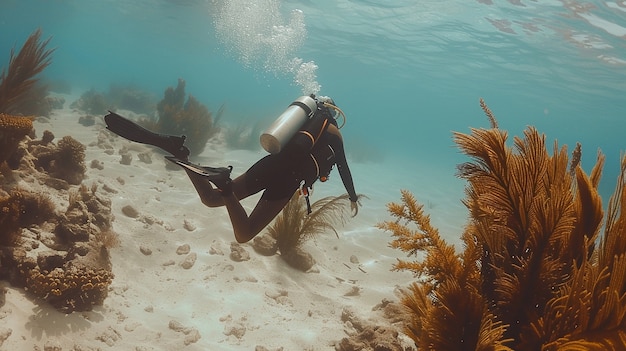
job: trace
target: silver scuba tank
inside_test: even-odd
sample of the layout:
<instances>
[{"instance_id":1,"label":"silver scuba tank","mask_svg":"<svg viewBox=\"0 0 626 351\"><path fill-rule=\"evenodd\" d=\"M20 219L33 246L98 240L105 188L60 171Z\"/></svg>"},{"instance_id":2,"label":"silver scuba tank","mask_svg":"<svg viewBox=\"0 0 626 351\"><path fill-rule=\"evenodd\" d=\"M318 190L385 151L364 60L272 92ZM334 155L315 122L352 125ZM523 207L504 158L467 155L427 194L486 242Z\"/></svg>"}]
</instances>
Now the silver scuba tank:
<instances>
[{"instance_id":1,"label":"silver scuba tank","mask_svg":"<svg viewBox=\"0 0 626 351\"><path fill-rule=\"evenodd\" d=\"M312 96L301 96L292 102L288 107L273 123L260 137L260 142L263 148L268 152L272 154L279 153L285 145L303 125L317 110L317 102Z\"/></svg>"}]
</instances>

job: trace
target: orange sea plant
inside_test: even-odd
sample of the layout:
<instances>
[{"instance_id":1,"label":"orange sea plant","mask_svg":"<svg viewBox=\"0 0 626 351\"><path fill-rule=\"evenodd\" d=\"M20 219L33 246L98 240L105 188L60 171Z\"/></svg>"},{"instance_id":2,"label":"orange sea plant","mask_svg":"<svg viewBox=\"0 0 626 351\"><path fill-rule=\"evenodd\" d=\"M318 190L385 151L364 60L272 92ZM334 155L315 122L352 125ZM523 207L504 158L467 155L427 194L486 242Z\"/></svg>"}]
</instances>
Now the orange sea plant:
<instances>
[{"instance_id":1,"label":"orange sea plant","mask_svg":"<svg viewBox=\"0 0 626 351\"><path fill-rule=\"evenodd\" d=\"M393 219L379 224L379 228L391 232L394 238L390 245L411 255L422 254L423 259L399 260L392 269L412 271L418 279L403 292L402 302L411 313L405 331L421 350L620 350L626 345L626 214L626 156L622 156L620 174L605 215L598 187L605 158L600 152L589 175L580 167L581 145L577 143L570 161L566 147L554 143L552 153L547 150L544 136L532 127L526 129L523 137L515 137L512 147L507 145L508 133L499 129L493 114L481 98L481 105L491 123L491 129L471 129L470 134L454 133L455 143L472 160L458 166L458 176L467 180L465 204L469 211L469 221L461 237L463 249L460 253L442 238L410 191L402 191L401 202L387 205Z\"/></svg>"}]
</instances>

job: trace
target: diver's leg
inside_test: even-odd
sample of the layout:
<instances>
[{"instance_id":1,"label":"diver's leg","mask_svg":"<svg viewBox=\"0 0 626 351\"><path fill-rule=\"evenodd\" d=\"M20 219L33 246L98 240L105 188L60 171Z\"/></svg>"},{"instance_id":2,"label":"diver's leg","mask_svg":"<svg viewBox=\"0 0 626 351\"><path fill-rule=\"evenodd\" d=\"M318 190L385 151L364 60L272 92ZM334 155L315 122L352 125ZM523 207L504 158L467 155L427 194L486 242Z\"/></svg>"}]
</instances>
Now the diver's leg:
<instances>
[{"instance_id":1,"label":"diver's leg","mask_svg":"<svg viewBox=\"0 0 626 351\"><path fill-rule=\"evenodd\" d=\"M240 243L245 243L252 239L272 221L280 212L290 200L290 196L283 198L269 200L262 197L255 207L250 216L248 216L245 210L233 192L225 195L223 199L229 214L236 240Z\"/></svg>"},{"instance_id":2,"label":"diver's leg","mask_svg":"<svg viewBox=\"0 0 626 351\"><path fill-rule=\"evenodd\" d=\"M217 207L224 206L224 202L221 191L212 185L207 178L189 170L185 169L186 172L201 200L203 204L209 207ZM232 191L239 200L247 198L247 197L260 191L261 189L250 188L249 184L246 181L246 175L245 173L232 180Z\"/></svg>"},{"instance_id":3,"label":"diver's leg","mask_svg":"<svg viewBox=\"0 0 626 351\"><path fill-rule=\"evenodd\" d=\"M188 176L191 181L203 204L209 207L219 207L225 205L221 195L220 191L211 184L206 177L199 175L192 171L185 169Z\"/></svg>"}]
</instances>

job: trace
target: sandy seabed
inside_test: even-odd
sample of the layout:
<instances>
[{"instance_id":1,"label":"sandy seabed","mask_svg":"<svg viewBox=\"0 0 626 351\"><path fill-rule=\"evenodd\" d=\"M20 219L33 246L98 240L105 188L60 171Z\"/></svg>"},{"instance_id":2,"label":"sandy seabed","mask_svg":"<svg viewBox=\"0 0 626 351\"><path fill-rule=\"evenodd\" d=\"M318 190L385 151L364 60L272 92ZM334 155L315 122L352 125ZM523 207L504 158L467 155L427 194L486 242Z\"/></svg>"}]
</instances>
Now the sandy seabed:
<instances>
[{"instance_id":1,"label":"sandy seabed","mask_svg":"<svg viewBox=\"0 0 626 351\"><path fill-rule=\"evenodd\" d=\"M105 127L101 117L96 117L96 125L87 127L78 123L81 112L69 109L60 109L34 123L38 138L46 130L52 131L58 140L68 134L87 145L85 185L95 184L108 191L114 216L113 229L119 236L120 244L111 250L114 278L104 304L88 312L61 313L43 302L30 300L24 292L0 281L7 288L6 303L0 309L0 325L11 333L0 346L0 350L252 350L334 350L337 343L355 332L354 327L344 316L346 311L371 324L389 325L379 306L383 300L398 301L398 289L407 286L414 278L410 273L389 271L397 258L405 258L404 253L387 247L392 235L375 228L376 223L389 219L385 204L400 199L400 188L413 190L421 203L428 204L434 225L453 242L458 239L465 211L459 202L463 187L448 184L454 169L444 176L425 167L388 165L378 163L350 164L358 192L367 196L357 217L335 226L339 234L325 233L303 246L317 262L313 269L306 273L291 268L277 255L269 257L257 254L249 244L242 245L250 255L250 260L239 262L231 258L232 229L225 208L208 208L202 205L184 171L168 169L162 155L143 145L132 144L119 137L114 138L115 153L110 155L93 143ZM219 142L210 142L205 151L192 161L213 166L233 165L235 176L246 170L253 162L264 155L264 151L229 151ZM328 182L316 185L311 201L346 192L335 169ZM134 157L130 165L120 163L121 157L117 150L127 146ZM27 190L49 192L44 186L37 183L19 182ZM138 216L132 219L121 211L127 205L138 210ZM152 163L142 162L136 155L143 152L152 152ZM243 204L250 212L259 195L244 200ZM191 252L197 258L190 267L183 264ZM89 167L93 160L98 160L103 169ZM66 196L56 201L68 205Z\"/></svg>"}]
</instances>

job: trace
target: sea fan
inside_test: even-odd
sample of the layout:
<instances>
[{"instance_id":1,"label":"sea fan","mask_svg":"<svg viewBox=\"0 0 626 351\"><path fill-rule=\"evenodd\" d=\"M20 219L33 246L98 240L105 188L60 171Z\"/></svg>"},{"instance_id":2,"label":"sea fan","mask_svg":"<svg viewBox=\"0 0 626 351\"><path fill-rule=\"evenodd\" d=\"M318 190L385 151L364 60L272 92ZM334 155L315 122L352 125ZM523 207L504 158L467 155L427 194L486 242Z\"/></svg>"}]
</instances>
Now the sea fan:
<instances>
[{"instance_id":1,"label":"sea fan","mask_svg":"<svg viewBox=\"0 0 626 351\"><path fill-rule=\"evenodd\" d=\"M38 80L34 77L42 72L51 62L51 55L55 49L45 49L51 38L41 42L41 29L38 29L30 35L16 56L14 49L11 49L8 68L1 71L0 78L0 112L8 113L15 112L14 108L20 104L29 94L34 88Z\"/></svg>"},{"instance_id":2,"label":"sea fan","mask_svg":"<svg viewBox=\"0 0 626 351\"><path fill-rule=\"evenodd\" d=\"M331 196L323 198L313 203L311 207L312 212L307 215L307 209L303 201L299 192L296 192L280 214L275 220L273 224L268 227L268 233L277 240L279 249L283 254L293 250L299 247L307 240L327 231L333 231L338 237L338 234L332 223L345 223L347 211L350 203L349 196L350 195L346 194L336 197ZM362 198L361 194L358 198Z\"/></svg>"},{"instance_id":3,"label":"sea fan","mask_svg":"<svg viewBox=\"0 0 626 351\"><path fill-rule=\"evenodd\" d=\"M423 261L398 261L394 269L409 270L422 279L410 285L403 295L403 302L412 313L405 330L421 349L446 350L519 350L612 349L625 344L626 310L626 214L622 209L626 204L626 156L622 156L622 165L617 187L610 201L602 238L597 239L602 227L602 202L597 190L605 157L599 153L596 164L589 176L580 168L581 146L577 144L570 163L566 148L555 143L551 155L547 150L544 136L530 126L524 133L524 138L514 138L514 147L507 146L507 133L497 128L497 121L482 99L481 106L490 120L492 129L472 129L470 134L454 133L455 141L472 160L459 166L459 176L467 180L465 204L470 212L470 220L462 236L464 251L458 255L438 234L410 193L402 192L402 204L389 204L389 213L396 219L378 225L395 236L391 246L412 254L424 252ZM408 224L414 224L418 230L409 229Z\"/></svg>"}]
</instances>

